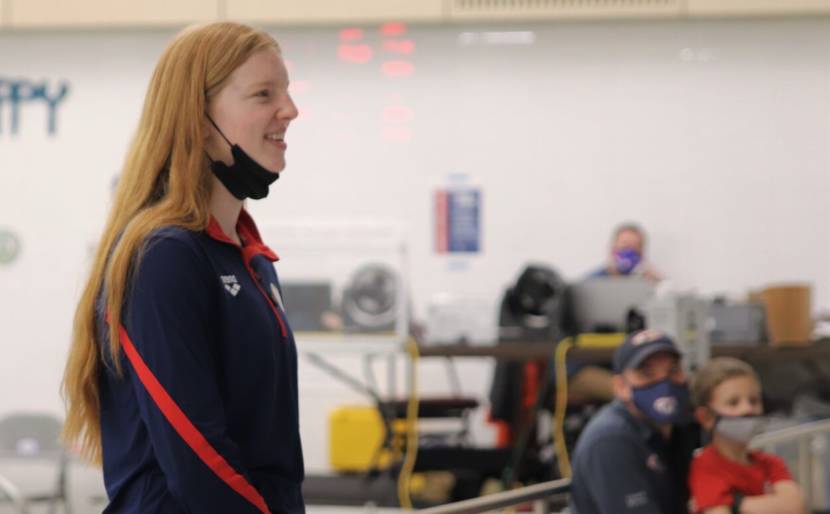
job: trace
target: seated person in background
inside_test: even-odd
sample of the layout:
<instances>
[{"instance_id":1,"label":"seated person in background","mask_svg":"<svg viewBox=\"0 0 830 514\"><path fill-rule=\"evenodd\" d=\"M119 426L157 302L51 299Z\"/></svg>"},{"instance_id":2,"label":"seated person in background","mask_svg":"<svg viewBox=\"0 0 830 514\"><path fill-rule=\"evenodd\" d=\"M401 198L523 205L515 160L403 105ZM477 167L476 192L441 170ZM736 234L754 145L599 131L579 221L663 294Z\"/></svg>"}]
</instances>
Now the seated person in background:
<instances>
[{"instance_id":1,"label":"seated person in background","mask_svg":"<svg viewBox=\"0 0 830 514\"><path fill-rule=\"evenodd\" d=\"M690 419L689 394L678 348L668 336L652 329L631 334L615 352L613 386L616 399L592 418L577 442L574 456L571 495L573 514L687 514L688 497L687 479L692 453L699 443L699 433L696 426L686 423Z\"/></svg>"},{"instance_id":2,"label":"seated person in background","mask_svg":"<svg viewBox=\"0 0 830 514\"><path fill-rule=\"evenodd\" d=\"M753 513L804 514L805 508L798 486L793 480L783 460L774 455L748 449L749 441L763 430L765 421L762 415L761 387L757 375L747 363L733 358L724 357L713 359L697 372L693 382L693 399L696 406L695 415L702 427L711 434L711 442L693 459L689 481L692 498L692 512L706 514Z\"/></svg>"},{"instance_id":3,"label":"seated person in background","mask_svg":"<svg viewBox=\"0 0 830 514\"><path fill-rule=\"evenodd\" d=\"M646 259L645 255L646 235L643 229L635 223L624 223L616 228L613 233L609 255L606 265L592 274L591 277L624 276L640 276L656 282L663 278L651 265Z\"/></svg>"}]
</instances>

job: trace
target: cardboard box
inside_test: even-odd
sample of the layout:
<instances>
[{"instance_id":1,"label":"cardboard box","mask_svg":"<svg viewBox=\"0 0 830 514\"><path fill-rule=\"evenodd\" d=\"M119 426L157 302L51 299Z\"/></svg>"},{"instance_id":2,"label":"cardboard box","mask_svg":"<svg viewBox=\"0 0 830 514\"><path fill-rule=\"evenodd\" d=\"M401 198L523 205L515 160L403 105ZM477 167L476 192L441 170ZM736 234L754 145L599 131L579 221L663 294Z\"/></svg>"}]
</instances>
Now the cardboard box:
<instances>
[{"instance_id":1,"label":"cardboard box","mask_svg":"<svg viewBox=\"0 0 830 514\"><path fill-rule=\"evenodd\" d=\"M807 346L813 343L811 339L813 327L811 316L811 286L807 284L783 284L767 287L762 291L760 296L765 308L769 338L771 346Z\"/></svg>"}]
</instances>

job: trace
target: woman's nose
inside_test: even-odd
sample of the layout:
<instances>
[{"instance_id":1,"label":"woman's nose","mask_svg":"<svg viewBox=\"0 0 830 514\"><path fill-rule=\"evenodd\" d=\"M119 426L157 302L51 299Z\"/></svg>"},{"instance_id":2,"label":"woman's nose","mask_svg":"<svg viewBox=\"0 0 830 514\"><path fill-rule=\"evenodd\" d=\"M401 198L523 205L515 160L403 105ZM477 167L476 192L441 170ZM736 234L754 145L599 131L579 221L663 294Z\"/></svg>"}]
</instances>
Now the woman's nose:
<instances>
[{"instance_id":1,"label":"woman's nose","mask_svg":"<svg viewBox=\"0 0 830 514\"><path fill-rule=\"evenodd\" d=\"M277 117L280 119L287 120L291 121L297 118L299 113L295 103L290 95L286 93L284 99L277 112Z\"/></svg>"}]
</instances>

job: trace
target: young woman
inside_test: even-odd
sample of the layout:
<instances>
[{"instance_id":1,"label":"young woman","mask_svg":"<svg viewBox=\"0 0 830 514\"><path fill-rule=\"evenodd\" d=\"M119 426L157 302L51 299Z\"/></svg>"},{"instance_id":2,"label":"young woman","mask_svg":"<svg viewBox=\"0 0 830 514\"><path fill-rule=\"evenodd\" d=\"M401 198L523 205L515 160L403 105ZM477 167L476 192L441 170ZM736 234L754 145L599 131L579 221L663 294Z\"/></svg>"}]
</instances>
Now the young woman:
<instances>
[{"instance_id":1,"label":"young woman","mask_svg":"<svg viewBox=\"0 0 830 514\"><path fill-rule=\"evenodd\" d=\"M103 463L104 479L110 501L106 513L201 513L304 512L302 495L303 463L298 424L297 361L295 342L285 319L274 263L278 257L261 240L253 220L242 207L245 198L262 199L285 166L285 132L298 111L288 93L287 73L276 41L264 32L236 23L218 23L186 29L164 50L151 79L137 133L131 145L89 280L77 309L72 343L62 388L68 407L64 438L79 445L85 458Z\"/></svg>"}]
</instances>

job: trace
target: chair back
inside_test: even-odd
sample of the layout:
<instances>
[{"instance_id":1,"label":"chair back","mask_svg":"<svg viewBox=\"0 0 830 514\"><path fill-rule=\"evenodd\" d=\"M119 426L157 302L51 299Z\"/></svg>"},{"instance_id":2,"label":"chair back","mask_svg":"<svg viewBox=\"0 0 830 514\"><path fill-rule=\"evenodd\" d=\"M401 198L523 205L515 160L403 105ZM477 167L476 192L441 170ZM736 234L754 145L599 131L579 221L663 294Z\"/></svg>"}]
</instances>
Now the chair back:
<instances>
[{"instance_id":1,"label":"chair back","mask_svg":"<svg viewBox=\"0 0 830 514\"><path fill-rule=\"evenodd\" d=\"M0 454L8 456L39 458L54 456L63 453L63 446L60 440L62 425L61 419L51 414L43 413L28 413L20 412L6 415L0 418Z\"/></svg>"}]
</instances>

